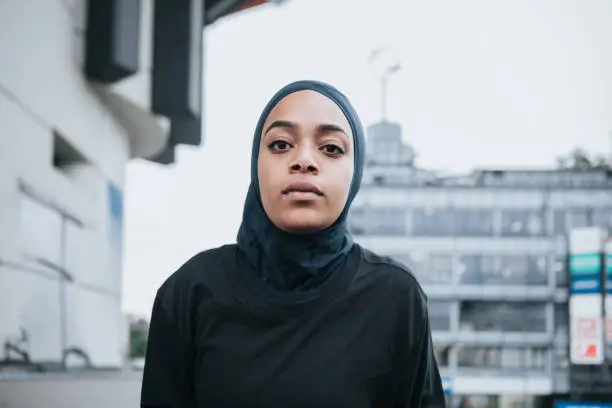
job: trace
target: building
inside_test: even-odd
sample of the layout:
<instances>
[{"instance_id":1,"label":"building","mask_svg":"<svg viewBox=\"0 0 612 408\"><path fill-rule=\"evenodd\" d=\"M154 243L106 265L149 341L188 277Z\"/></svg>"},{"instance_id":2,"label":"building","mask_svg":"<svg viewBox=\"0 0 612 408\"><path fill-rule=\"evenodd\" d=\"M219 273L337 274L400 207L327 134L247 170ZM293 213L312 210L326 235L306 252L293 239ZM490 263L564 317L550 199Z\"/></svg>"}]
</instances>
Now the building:
<instances>
[{"instance_id":1,"label":"building","mask_svg":"<svg viewBox=\"0 0 612 408\"><path fill-rule=\"evenodd\" d=\"M478 396L486 406L531 406L541 400L534 397L569 393L567 254L567 232L573 228L592 225L612 228L612 172L557 170L483 170L464 177L441 176L415 167L413 149L402 142L401 128L397 124L382 122L370 127L368 133L368 162L361 191L355 201L349 217L351 229L359 243L379 253L392 257L410 267L428 294L432 329L438 362L442 369L445 385L455 404L460 404L466 396Z\"/></svg>"},{"instance_id":2,"label":"building","mask_svg":"<svg viewBox=\"0 0 612 408\"><path fill-rule=\"evenodd\" d=\"M125 401L104 399L125 394L130 406L137 406L138 379L115 392L110 384L127 382L106 371L94 386L87 375L103 369L118 369L124 366L128 336L126 319L121 312L121 278L123 219L123 192L126 163L133 158L144 158L163 164L173 163L175 146L201 144L202 104L203 28L232 13L266 3L262 0L175 0L171 1L115 0L56 0L52 1L2 0L0 8L0 208L0 406L122 406ZM79 367L78 387L71 386L75 374L59 375L70 367ZM16 371L37 371L37 375L17 376Z\"/></svg>"}]
</instances>

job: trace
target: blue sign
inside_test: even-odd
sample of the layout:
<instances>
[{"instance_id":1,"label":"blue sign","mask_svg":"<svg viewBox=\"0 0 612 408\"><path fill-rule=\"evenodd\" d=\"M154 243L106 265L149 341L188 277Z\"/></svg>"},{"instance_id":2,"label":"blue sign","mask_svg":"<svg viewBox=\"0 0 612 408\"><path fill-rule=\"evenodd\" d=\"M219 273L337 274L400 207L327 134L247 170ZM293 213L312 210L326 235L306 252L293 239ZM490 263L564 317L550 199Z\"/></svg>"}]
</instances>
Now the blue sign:
<instances>
[{"instance_id":1,"label":"blue sign","mask_svg":"<svg viewBox=\"0 0 612 408\"><path fill-rule=\"evenodd\" d=\"M452 382L450 377L442 377L442 382L444 394L449 395L453 394L452 393Z\"/></svg>"},{"instance_id":2,"label":"blue sign","mask_svg":"<svg viewBox=\"0 0 612 408\"><path fill-rule=\"evenodd\" d=\"M589 275L570 276L570 294L602 294L602 283L600 274L591 274Z\"/></svg>"},{"instance_id":3,"label":"blue sign","mask_svg":"<svg viewBox=\"0 0 612 408\"><path fill-rule=\"evenodd\" d=\"M606 290L607 294L611 294L612 296L612 254L608 253L607 255L606 253L606 263L605 261L606 269L606 278L607 276Z\"/></svg>"},{"instance_id":4,"label":"blue sign","mask_svg":"<svg viewBox=\"0 0 612 408\"><path fill-rule=\"evenodd\" d=\"M561 401L557 401L553 404L555 408L612 408L612 403L585 402L577 402Z\"/></svg>"},{"instance_id":5,"label":"blue sign","mask_svg":"<svg viewBox=\"0 0 612 408\"><path fill-rule=\"evenodd\" d=\"M598 252L594 254L586 254L570 255L570 263L569 267L570 275L579 275L596 273L600 273L602 265L601 264L601 256Z\"/></svg>"},{"instance_id":6,"label":"blue sign","mask_svg":"<svg viewBox=\"0 0 612 408\"><path fill-rule=\"evenodd\" d=\"M581 254L571 255L569 262L570 284L570 293L575 294L598 294L602 293L602 282L601 278L602 262L602 256L598 253L593 254Z\"/></svg>"}]
</instances>

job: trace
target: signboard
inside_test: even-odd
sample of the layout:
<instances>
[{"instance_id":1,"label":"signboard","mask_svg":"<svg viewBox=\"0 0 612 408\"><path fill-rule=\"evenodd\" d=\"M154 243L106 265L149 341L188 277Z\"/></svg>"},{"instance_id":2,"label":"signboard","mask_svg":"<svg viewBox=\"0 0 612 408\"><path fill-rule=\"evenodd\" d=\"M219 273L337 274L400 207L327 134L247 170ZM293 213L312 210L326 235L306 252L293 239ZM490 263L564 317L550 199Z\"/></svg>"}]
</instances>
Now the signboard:
<instances>
[{"instance_id":1,"label":"signboard","mask_svg":"<svg viewBox=\"0 0 612 408\"><path fill-rule=\"evenodd\" d=\"M607 240L604 250L605 276L606 278L606 292L609 296L612 295L612 238Z\"/></svg>"},{"instance_id":2,"label":"signboard","mask_svg":"<svg viewBox=\"0 0 612 408\"><path fill-rule=\"evenodd\" d=\"M450 377L442 377L442 382L443 390L445 395L452 395L452 382Z\"/></svg>"},{"instance_id":3,"label":"signboard","mask_svg":"<svg viewBox=\"0 0 612 408\"><path fill-rule=\"evenodd\" d=\"M605 230L595 227L587 227L572 230L569 237L569 263L568 267L570 284L569 314L570 326L570 359L572 364L587 365L598 365L603 363L606 353L606 344L603 339L607 331L603 307L603 297L606 287L606 280L602 279L604 275L604 245L607 234Z\"/></svg>"},{"instance_id":4,"label":"signboard","mask_svg":"<svg viewBox=\"0 0 612 408\"><path fill-rule=\"evenodd\" d=\"M553 404L555 408L612 408L612 403L587 402L561 401L557 401Z\"/></svg>"},{"instance_id":5,"label":"signboard","mask_svg":"<svg viewBox=\"0 0 612 408\"><path fill-rule=\"evenodd\" d=\"M572 320L571 325L572 336L571 355L571 361L575 364L602 364L604 359L604 353L605 353L603 341L603 321L602 317L579 317Z\"/></svg>"},{"instance_id":6,"label":"signboard","mask_svg":"<svg viewBox=\"0 0 612 408\"><path fill-rule=\"evenodd\" d=\"M606 354L609 361L612 361L612 239L607 239L604 249L604 254L605 288L604 310L605 316L605 342L607 346L607 350Z\"/></svg>"}]
</instances>

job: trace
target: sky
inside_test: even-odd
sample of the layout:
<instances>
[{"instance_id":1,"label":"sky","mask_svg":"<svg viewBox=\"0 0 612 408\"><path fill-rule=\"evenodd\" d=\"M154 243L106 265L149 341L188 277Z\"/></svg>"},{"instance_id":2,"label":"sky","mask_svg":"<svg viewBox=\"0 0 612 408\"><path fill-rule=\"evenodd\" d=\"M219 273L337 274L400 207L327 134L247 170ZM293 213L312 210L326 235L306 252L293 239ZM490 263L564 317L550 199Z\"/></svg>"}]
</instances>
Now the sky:
<instances>
[{"instance_id":1,"label":"sky","mask_svg":"<svg viewBox=\"0 0 612 408\"><path fill-rule=\"evenodd\" d=\"M235 241L249 179L250 151L255 124L268 99L283 85L298 79L318 79L335 85L351 99L366 126L381 119L380 83L367 56L381 45L393 51L403 68L388 82L388 119L402 124L404 140L416 149L419 167L462 173L478 168L553 167L556 158L579 146L594 154L612 155L612 0L382 0L363 2L352 0L291 0L280 6L262 6L221 20L205 30L203 146L178 148L176 165L162 166L136 159L127 169L123 304L124 311L148 317L157 288L185 261L200 251Z\"/></svg>"}]
</instances>

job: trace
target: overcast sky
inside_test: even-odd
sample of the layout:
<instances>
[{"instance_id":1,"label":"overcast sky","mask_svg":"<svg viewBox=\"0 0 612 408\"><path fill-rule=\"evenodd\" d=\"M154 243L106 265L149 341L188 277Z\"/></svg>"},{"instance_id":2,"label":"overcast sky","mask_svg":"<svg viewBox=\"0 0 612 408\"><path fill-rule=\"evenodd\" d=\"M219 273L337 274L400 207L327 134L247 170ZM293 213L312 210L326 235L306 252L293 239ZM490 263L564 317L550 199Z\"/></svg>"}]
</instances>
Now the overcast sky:
<instances>
[{"instance_id":1,"label":"overcast sky","mask_svg":"<svg viewBox=\"0 0 612 408\"><path fill-rule=\"evenodd\" d=\"M403 125L404 139L417 150L419 166L463 173L477 167L545 167L554 165L554 158L579 145L594 153L611 155L612 145L612 0L381 0L366 2L350 0L291 0L281 7L263 6L220 21L205 31L205 114L204 143L200 148L180 147L177 164L168 168L137 160L129 165L126 192L126 241L124 271L124 310L148 316L157 287L184 261L199 251L234 241L249 177L250 146L256 121L268 98L286 83L300 79L316 79L331 82L350 97L366 125L380 119L380 87L366 59L372 50L384 44L395 50L402 62L402 69L389 83L389 117Z\"/></svg>"}]
</instances>

